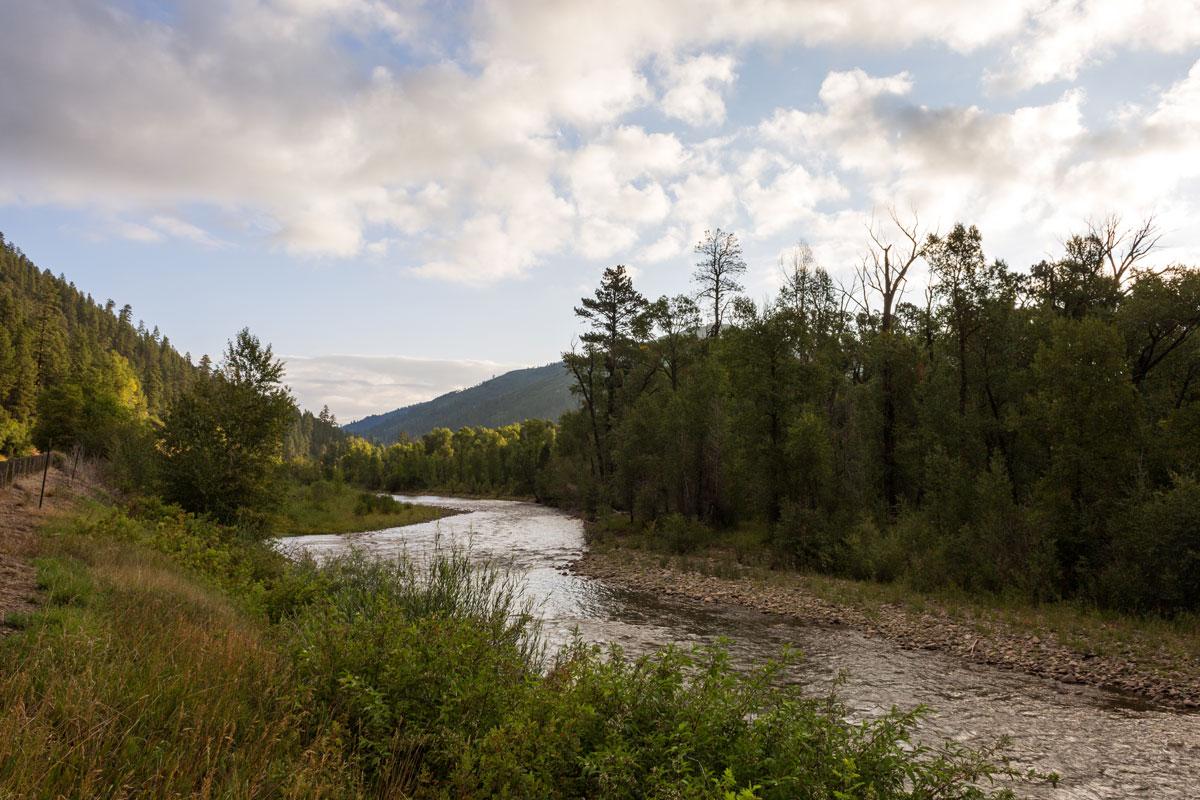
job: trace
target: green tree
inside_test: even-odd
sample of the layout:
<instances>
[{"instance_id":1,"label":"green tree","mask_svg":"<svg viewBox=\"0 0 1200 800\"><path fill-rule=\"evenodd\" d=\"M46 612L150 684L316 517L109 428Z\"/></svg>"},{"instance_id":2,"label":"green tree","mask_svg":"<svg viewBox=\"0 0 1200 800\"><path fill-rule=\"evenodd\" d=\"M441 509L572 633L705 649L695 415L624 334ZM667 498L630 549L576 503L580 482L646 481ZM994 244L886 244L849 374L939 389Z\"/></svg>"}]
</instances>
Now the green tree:
<instances>
[{"instance_id":1,"label":"green tree","mask_svg":"<svg viewBox=\"0 0 1200 800\"><path fill-rule=\"evenodd\" d=\"M228 522L246 514L261 514L272 510L280 500L281 489L276 472L282 457L283 437L295 407L289 391L283 384L283 363L273 357L272 349L244 328L228 345L221 368L208 377L196 380L190 390L179 398L164 420L161 444L163 460L162 472L167 497L190 510L207 513Z\"/></svg>"}]
</instances>

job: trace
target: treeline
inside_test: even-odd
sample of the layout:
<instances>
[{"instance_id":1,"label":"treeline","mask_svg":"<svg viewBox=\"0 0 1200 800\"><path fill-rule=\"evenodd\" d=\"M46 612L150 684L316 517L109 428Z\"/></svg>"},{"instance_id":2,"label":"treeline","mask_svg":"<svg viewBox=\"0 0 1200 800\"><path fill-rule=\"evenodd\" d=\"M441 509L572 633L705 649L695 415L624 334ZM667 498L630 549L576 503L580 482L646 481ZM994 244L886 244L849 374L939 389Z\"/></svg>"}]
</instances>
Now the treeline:
<instances>
[{"instance_id":1,"label":"treeline","mask_svg":"<svg viewBox=\"0 0 1200 800\"><path fill-rule=\"evenodd\" d=\"M430 491L535 497L540 500L547 499L547 473L553 455L557 430L554 424L545 420L532 419L497 428L464 427L455 432L439 427L415 441L402 434L399 442L384 447L357 437L350 437L327 449L323 461L326 469L337 468L346 480L366 488L390 491Z\"/></svg>"},{"instance_id":2,"label":"treeline","mask_svg":"<svg viewBox=\"0 0 1200 800\"><path fill-rule=\"evenodd\" d=\"M158 329L133 324L129 305L118 310L111 299L101 305L63 278L39 269L20 250L0 236L0 457L19 455L37 449L82 447L89 455L107 459L118 483L147 492L163 492L189 509L228 519L249 508L258 513L277 505L286 461L318 458L345 438L327 408L317 415L299 409L283 383L283 365L249 331L241 331L216 366L206 354L194 365L189 354L181 355Z\"/></svg>"},{"instance_id":3,"label":"treeline","mask_svg":"<svg viewBox=\"0 0 1200 800\"><path fill-rule=\"evenodd\" d=\"M1145 258L1157 240L1152 223L1127 231L1113 218L1067 240L1062 255L1021 273L986 257L980 231L960 224L942 235L927 235L893 216L887 230L875 229L853 285L842 286L801 246L784 265L785 281L777 296L758 303L744 296L738 277L746 269L736 235L717 230L699 244L693 293L650 301L638 293L623 265L605 270L599 288L575 310L585 327L578 347L565 355L584 407L560 420L551 491L597 515L614 508L645 524L676 514L716 526L761 523L778 555L797 566L844 575L1044 598L1076 597L1118 608L1169 611L1200 606L1200 335L1200 272L1180 267L1149 269ZM914 303L905 292L919 264L928 266L928 286Z\"/></svg>"},{"instance_id":4,"label":"treeline","mask_svg":"<svg viewBox=\"0 0 1200 800\"><path fill-rule=\"evenodd\" d=\"M157 327L147 330L143 322L134 323L129 305L117 309L112 299L101 304L62 277L40 269L0 233L0 456L23 454L36 445L45 448L54 437L60 446L79 440L96 450L108 448L125 417L148 418L160 416L183 390L196 371L188 355L180 355Z\"/></svg>"},{"instance_id":5,"label":"treeline","mask_svg":"<svg viewBox=\"0 0 1200 800\"><path fill-rule=\"evenodd\" d=\"M1067 240L1062 254L1021 273L986 257L980 231L960 224L943 235L926 235L894 218L885 230L872 230L868 251L850 285L841 285L801 246L782 265L785 281L776 296L757 303L744 296L739 278L746 268L736 235L717 230L700 242L692 292L652 301L640 295L623 265L605 270L599 288L574 310L584 325L579 346L564 355L582 405L552 428L444 431L385 449L352 439L336 455L349 478L383 490L448 489L526 494L581 509L591 518L620 512L634 525L670 531L670 547L698 546L713 529L751 526L777 562L839 575L1018 596L1031 600L1076 598L1118 609L1167 612L1200 607L1200 335L1200 273L1181 267L1150 269L1145 260L1157 240L1152 224L1125 231L1113 218ZM928 282L916 298L907 290L916 270L928 267Z\"/></svg>"}]
</instances>

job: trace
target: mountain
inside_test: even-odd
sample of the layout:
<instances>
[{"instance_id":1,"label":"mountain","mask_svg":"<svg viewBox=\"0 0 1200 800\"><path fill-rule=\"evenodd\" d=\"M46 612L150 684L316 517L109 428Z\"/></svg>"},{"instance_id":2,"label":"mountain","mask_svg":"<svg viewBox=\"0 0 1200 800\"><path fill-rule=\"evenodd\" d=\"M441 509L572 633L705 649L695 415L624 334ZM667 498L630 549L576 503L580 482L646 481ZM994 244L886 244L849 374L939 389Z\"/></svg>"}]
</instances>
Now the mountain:
<instances>
[{"instance_id":1,"label":"mountain","mask_svg":"<svg viewBox=\"0 0 1200 800\"><path fill-rule=\"evenodd\" d=\"M447 393L432 400L377 415L372 415L344 426L345 431L386 444L397 440L402 432L415 439L436 428L443 427L453 430L466 426L496 427L533 418L556 420L565 412L577 408L578 402L570 391L572 379L563 363L557 362L548 365L511 371L467 389Z\"/></svg>"}]
</instances>

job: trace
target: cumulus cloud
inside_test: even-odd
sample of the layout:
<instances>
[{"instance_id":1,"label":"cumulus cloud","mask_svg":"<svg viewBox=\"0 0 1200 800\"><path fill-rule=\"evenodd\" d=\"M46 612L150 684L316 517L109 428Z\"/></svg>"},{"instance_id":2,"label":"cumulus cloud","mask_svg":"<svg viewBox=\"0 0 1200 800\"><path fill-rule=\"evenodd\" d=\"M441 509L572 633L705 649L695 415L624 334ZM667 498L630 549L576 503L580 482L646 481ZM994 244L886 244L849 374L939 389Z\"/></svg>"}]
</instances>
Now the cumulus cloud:
<instances>
[{"instance_id":1,"label":"cumulus cloud","mask_svg":"<svg viewBox=\"0 0 1200 800\"><path fill-rule=\"evenodd\" d=\"M607 3L546 3L539 0L482 0L461 10L405 0L177 0L154 16L139 16L136 4L43 0L0 7L0 202L56 204L93 210L120 223L116 234L146 242L176 239L213 247L235 237L203 228L178 209L199 207L220 217L255 221L242 230L299 257L374 258L421 276L476 285L523 277L555 257L668 259L686 252L706 226L748 225L760 237L848 229L845 220L887 200L914 203L939 220L965 215L1013 229L1022 218L1048 227L1101 202L1140 208L1158 203L1179 221L1193 204L1183 184L1194 176L1194 74L1104 127L1084 125L1085 92L1068 86L1052 101L999 110L972 105L930 106L913 99L920 88L914 75L842 70L828 74L814 103L780 110L763 121L729 120L727 103L738 90L742 48L831 45L896 51L924 46L960 53L999 52L1004 60L988 73L992 86L1018 89L1080 75L1090 65L1130 50L1182 52L1200 43L1200 10L1194 1L1052 0L978 4L929 0L903 5L875 0L618 0ZM697 130L647 130L650 108L693 129L720 125L719 136L696 140Z\"/></svg>"},{"instance_id":2,"label":"cumulus cloud","mask_svg":"<svg viewBox=\"0 0 1200 800\"><path fill-rule=\"evenodd\" d=\"M488 361L423 359L399 356L376 356L336 354L319 356L285 356L286 378L302 407L316 410L325 405L343 422L428 400L450 391L469 387L521 365L496 363Z\"/></svg>"},{"instance_id":3,"label":"cumulus cloud","mask_svg":"<svg viewBox=\"0 0 1200 800\"><path fill-rule=\"evenodd\" d=\"M893 205L919 210L928 227L946 226L961 220L979 224L999 251L1020 260L1036 260L1045 244L1080 226L1085 219L1111 212L1134 219L1155 214L1170 232L1182 234L1196 199L1186 183L1200 176L1200 135L1196 123L1200 116L1200 65L1198 61L1186 77L1164 91L1154 108L1123 117L1115 124L1087 126L1084 120L1085 92L1070 88L1051 102L994 113L975 106L935 108L909 100L914 84L908 75L871 76L859 70L830 73L820 89L821 108L813 110L780 109L758 126L758 135L796 157L816 151L835 161L845 175L865 178L871 206ZM803 195L810 176L803 173L794 194ZM772 227L769 219L758 224L764 230Z\"/></svg>"},{"instance_id":4,"label":"cumulus cloud","mask_svg":"<svg viewBox=\"0 0 1200 800\"><path fill-rule=\"evenodd\" d=\"M1200 47L1200 4L1192 0L1055 0L1032 14L1004 64L988 72L988 81L1000 89L1017 90L1065 79L1075 79L1084 68L1104 60L1121 50L1146 50L1164 53L1179 53Z\"/></svg>"},{"instance_id":5,"label":"cumulus cloud","mask_svg":"<svg viewBox=\"0 0 1200 800\"><path fill-rule=\"evenodd\" d=\"M703 54L681 61L670 61L665 70L668 88L661 101L661 108L666 115L693 126L712 125L725 121L726 109L721 90L735 82L734 59L729 56L717 56Z\"/></svg>"}]
</instances>

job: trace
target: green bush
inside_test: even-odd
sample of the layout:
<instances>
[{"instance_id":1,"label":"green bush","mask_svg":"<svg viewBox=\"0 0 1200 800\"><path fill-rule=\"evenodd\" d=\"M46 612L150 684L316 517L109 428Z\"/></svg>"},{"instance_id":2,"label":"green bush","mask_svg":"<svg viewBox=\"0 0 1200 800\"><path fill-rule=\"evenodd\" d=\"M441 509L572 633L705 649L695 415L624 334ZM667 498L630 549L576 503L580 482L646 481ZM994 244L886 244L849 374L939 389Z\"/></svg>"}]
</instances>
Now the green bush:
<instances>
[{"instance_id":1,"label":"green bush","mask_svg":"<svg viewBox=\"0 0 1200 800\"><path fill-rule=\"evenodd\" d=\"M358 493L354 508L354 515L363 516L371 514L397 514L412 508L412 504L398 501L390 496L366 492Z\"/></svg>"},{"instance_id":2,"label":"green bush","mask_svg":"<svg viewBox=\"0 0 1200 800\"><path fill-rule=\"evenodd\" d=\"M712 529L696 521L678 513L671 513L653 521L650 531L657 548L679 555L691 553L706 544L710 543L713 538Z\"/></svg>"},{"instance_id":3,"label":"green bush","mask_svg":"<svg viewBox=\"0 0 1200 800\"><path fill-rule=\"evenodd\" d=\"M359 552L324 563L289 561L257 539L151 500L124 512L100 509L55 540L64 553L41 569L62 623L37 627L39 653L81 654L80 620L107 651L102 676L81 656L26 660L8 690L0 679L0 698L26 704L39 683L59 681L72 692L43 700L36 728L9 726L17 741L12 783L36 794L39 748L52 747L71 768L54 776L55 791L70 797L122 783L186 795L202 781L212 796L246 796L286 784L279 796L654 798L852 798L944 800L1011 796L1005 791L980 788L990 777L1011 774L991 751L917 745L912 738L922 712L893 712L856 725L837 699L808 697L772 664L744 675L720 645L687 652L672 648L636 659L577 642L547 658L539 624L516 576L501 566L478 566L461 550L440 550L425 560L381 561ZM135 741L104 735L92 745L88 727L68 723L73 715L104 725L127 712L136 717ZM223 714L240 726L219 737L219 764L193 763L197 740L218 735ZM255 692L264 669L270 678L268 696ZM191 674L199 675L203 698L188 689ZM171 764L170 775L153 771L159 762ZM682 537L692 523L677 521ZM167 691L146 693L152 683Z\"/></svg>"},{"instance_id":4,"label":"green bush","mask_svg":"<svg viewBox=\"0 0 1200 800\"><path fill-rule=\"evenodd\" d=\"M1112 564L1100 576L1098 590L1101 600L1114 607L1169 613L1200 610L1200 482L1191 478L1177 477L1174 486L1129 509L1114 531Z\"/></svg>"},{"instance_id":5,"label":"green bush","mask_svg":"<svg viewBox=\"0 0 1200 800\"><path fill-rule=\"evenodd\" d=\"M1005 772L985 754L950 746L930 749L911 741L923 712L892 712L874 721L851 725L848 710L832 697L811 698L793 684L783 684L777 663L747 675L736 670L722 646L687 652L673 648L637 659L578 643L559 651L546 670L536 623L510 572L474 566L461 551L444 551L424 563L376 561L358 553L321 567L309 563L300 569L324 584L320 595L285 623L286 637L306 695L331 714L345 734L346 757L385 793L414 797L717 798L978 798L1010 795L977 789L973 784Z\"/></svg>"}]
</instances>

